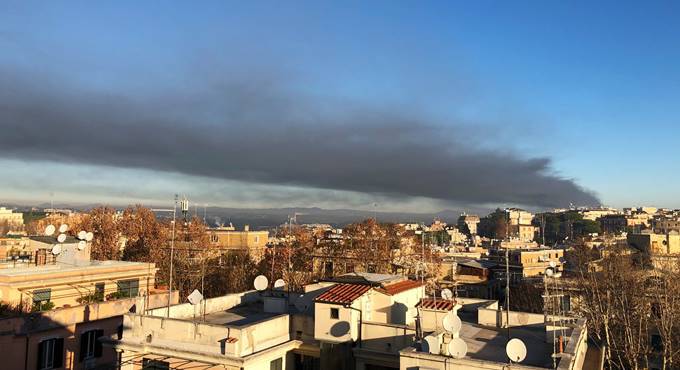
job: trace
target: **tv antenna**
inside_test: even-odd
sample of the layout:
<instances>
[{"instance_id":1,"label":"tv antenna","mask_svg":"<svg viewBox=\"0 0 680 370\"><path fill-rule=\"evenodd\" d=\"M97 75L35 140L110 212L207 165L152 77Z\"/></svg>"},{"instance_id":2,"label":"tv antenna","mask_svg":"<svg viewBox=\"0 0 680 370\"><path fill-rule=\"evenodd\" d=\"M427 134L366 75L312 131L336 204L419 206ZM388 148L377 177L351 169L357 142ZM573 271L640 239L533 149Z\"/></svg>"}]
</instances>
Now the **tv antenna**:
<instances>
[{"instance_id":1,"label":"tv antenna","mask_svg":"<svg viewBox=\"0 0 680 370\"><path fill-rule=\"evenodd\" d=\"M527 354L527 350L526 346L523 341L517 338L512 338L506 345L506 353L511 362L515 362L520 363L525 359Z\"/></svg>"}]
</instances>

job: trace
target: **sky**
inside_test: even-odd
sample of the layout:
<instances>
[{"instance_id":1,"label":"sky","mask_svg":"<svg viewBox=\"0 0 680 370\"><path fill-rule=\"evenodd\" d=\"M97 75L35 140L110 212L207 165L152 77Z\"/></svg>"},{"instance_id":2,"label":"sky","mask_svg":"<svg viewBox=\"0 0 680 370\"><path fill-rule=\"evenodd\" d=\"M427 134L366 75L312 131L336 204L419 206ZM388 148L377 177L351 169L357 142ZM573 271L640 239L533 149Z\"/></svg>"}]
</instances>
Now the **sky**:
<instances>
[{"instance_id":1,"label":"sky","mask_svg":"<svg viewBox=\"0 0 680 370\"><path fill-rule=\"evenodd\" d=\"M680 2L425 1L191 2L5 1L0 4L0 160L4 175L0 185L0 203L30 202L145 204L170 204L175 193L186 194L192 202L217 206L252 207L316 206L321 207L416 211L504 206L520 206L533 209L600 204L617 207L640 205L680 208L679 180L680 54Z\"/></svg>"}]
</instances>

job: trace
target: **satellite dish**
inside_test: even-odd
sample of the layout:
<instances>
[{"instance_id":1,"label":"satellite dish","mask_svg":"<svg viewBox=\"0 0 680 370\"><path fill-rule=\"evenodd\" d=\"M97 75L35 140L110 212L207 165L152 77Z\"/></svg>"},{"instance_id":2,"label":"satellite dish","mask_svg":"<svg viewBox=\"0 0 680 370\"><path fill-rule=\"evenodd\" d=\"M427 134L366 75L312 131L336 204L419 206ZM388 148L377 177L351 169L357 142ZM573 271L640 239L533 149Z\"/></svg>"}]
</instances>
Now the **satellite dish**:
<instances>
[{"instance_id":1,"label":"satellite dish","mask_svg":"<svg viewBox=\"0 0 680 370\"><path fill-rule=\"evenodd\" d=\"M188 301L189 301L191 305L196 305L200 303L203 299L203 295L196 289L188 296Z\"/></svg>"},{"instance_id":2,"label":"satellite dish","mask_svg":"<svg viewBox=\"0 0 680 370\"><path fill-rule=\"evenodd\" d=\"M468 348L466 343L463 339L459 338L453 338L448 345L448 349L449 355L455 358L459 359L465 357Z\"/></svg>"},{"instance_id":3,"label":"satellite dish","mask_svg":"<svg viewBox=\"0 0 680 370\"><path fill-rule=\"evenodd\" d=\"M566 261L567 260L563 257L560 257L559 259L560 263L565 263Z\"/></svg>"},{"instance_id":4,"label":"satellite dish","mask_svg":"<svg viewBox=\"0 0 680 370\"><path fill-rule=\"evenodd\" d=\"M87 233L86 231L82 230L78 233L78 236L77 234L78 239L82 240L86 239Z\"/></svg>"},{"instance_id":5,"label":"satellite dish","mask_svg":"<svg viewBox=\"0 0 680 370\"><path fill-rule=\"evenodd\" d=\"M551 268L555 268L556 267L556 263L554 261L550 261L549 265L550 265Z\"/></svg>"},{"instance_id":6,"label":"satellite dish","mask_svg":"<svg viewBox=\"0 0 680 370\"><path fill-rule=\"evenodd\" d=\"M61 226L60 224L59 231L61 233L65 233L68 229L68 225L66 224L62 224Z\"/></svg>"},{"instance_id":7,"label":"satellite dish","mask_svg":"<svg viewBox=\"0 0 680 370\"><path fill-rule=\"evenodd\" d=\"M94 236L95 235L91 232L87 232L86 235L85 240L89 242L89 241L93 241L92 240Z\"/></svg>"},{"instance_id":8,"label":"satellite dish","mask_svg":"<svg viewBox=\"0 0 680 370\"><path fill-rule=\"evenodd\" d=\"M61 245L57 244L58 245L54 245L51 251L53 255L57 255L61 253Z\"/></svg>"},{"instance_id":9,"label":"satellite dish","mask_svg":"<svg viewBox=\"0 0 680 370\"><path fill-rule=\"evenodd\" d=\"M521 340L517 338L513 338L507 343L506 348L506 353L509 358L512 362L522 362L526 358L527 350L526 346Z\"/></svg>"},{"instance_id":10,"label":"satellite dish","mask_svg":"<svg viewBox=\"0 0 680 370\"><path fill-rule=\"evenodd\" d=\"M304 298L304 295L300 295L294 304L296 308L299 312L303 312L307 311L308 306Z\"/></svg>"},{"instance_id":11,"label":"satellite dish","mask_svg":"<svg viewBox=\"0 0 680 370\"><path fill-rule=\"evenodd\" d=\"M84 250L86 246L86 242L82 240L78 243L77 249L78 248L80 250Z\"/></svg>"},{"instance_id":12,"label":"satellite dish","mask_svg":"<svg viewBox=\"0 0 680 370\"><path fill-rule=\"evenodd\" d=\"M460 329L461 329L462 323L459 317L450 312L446 315L445 315L442 321L442 324L445 330L448 332L456 334L459 333Z\"/></svg>"},{"instance_id":13,"label":"satellite dish","mask_svg":"<svg viewBox=\"0 0 680 370\"><path fill-rule=\"evenodd\" d=\"M46 236L50 236L53 235L56 230L55 226L50 224L46 227L44 232Z\"/></svg>"},{"instance_id":14,"label":"satellite dish","mask_svg":"<svg viewBox=\"0 0 680 370\"><path fill-rule=\"evenodd\" d=\"M441 298L446 300L450 300L453 296L453 294L451 290L449 289L443 289L441 292Z\"/></svg>"},{"instance_id":15,"label":"satellite dish","mask_svg":"<svg viewBox=\"0 0 680 370\"><path fill-rule=\"evenodd\" d=\"M259 291L263 291L267 289L268 285L268 279L263 275L258 275L254 280L254 285L255 289Z\"/></svg>"},{"instance_id":16,"label":"satellite dish","mask_svg":"<svg viewBox=\"0 0 680 370\"><path fill-rule=\"evenodd\" d=\"M427 343L427 348L429 353L432 354L440 354L441 349L440 342L438 336L434 335L430 335L425 338L425 342Z\"/></svg>"},{"instance_id":17,"label":"satellite dish","mask_svg":"<svg viewBox=\"0 0 680 370\"><path fill-rule=\"evenodd\" d=\"M277 279L274 283L274 288L277 289L283 288L285 285L285 281L282 279Z\"/></svg>"},{"instance_id":18,"label":"satellite dish","mask_svg":"<svg viewBox=\"0 0 680 370\"><path fill-rule=\"evenodd\" d=\"M62 234L64 233L58 235L60 236L57 237L57 241L60 243L64 243L64 242L66 239L66 234Z\"/></svg>"},{"instance_id":19,"label":"satellite dish","mask_svg":"<svg viewBox=\"0 0 680 370\"><path fill-rule=\"evenodd\" d=\"M545 275L549 277L552 277L554 273L554 272L552 268L547 268L545 271Z\"/></svg>"}]
</instances>

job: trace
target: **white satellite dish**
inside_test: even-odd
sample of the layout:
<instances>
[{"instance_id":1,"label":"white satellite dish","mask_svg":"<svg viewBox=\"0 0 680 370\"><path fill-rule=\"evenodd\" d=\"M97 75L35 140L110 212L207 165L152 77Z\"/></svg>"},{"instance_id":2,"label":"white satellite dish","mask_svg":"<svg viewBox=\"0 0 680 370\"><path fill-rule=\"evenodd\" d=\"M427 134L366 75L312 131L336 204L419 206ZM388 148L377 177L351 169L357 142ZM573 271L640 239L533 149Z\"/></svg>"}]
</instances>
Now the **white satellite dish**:
<instances>
[{"instance_id":1,"label":"white satellite dish","mask_svg":"<svg viewBox=\"0 0 680 370\"><path fill-rule=\"evenodd\" d=\"M94 236L95 235L91 232L87 232L86 235L85 240L89 242L89 241L93 241L92 240Z\"/></svg>"},{"instance_id":2,"label":"white satellite dish","mask_svg":"<svg viewBox=\"0 0 680 370\"><path fill-rule=\"evenodd\" d=\"M203 299L203 295L196 289L188 296L188 301L189 301L191 305L196 305L200 303Z\"/></svg>"},{"instance_id":3,"label":"white satellite dish","mask_svg":"<svg viewBox=\"0 0 680 370\"><path fill-rule=\"evenodd\" d=\"M513 338L507 343L506 348L506 353L509 358L512 362L522 362L526 358L527 350L526 346L521 340L517 338Z\"/></svg>"},{"instance_id":4,"label":"white satellite dish","mask_svg":"<svg viewBox=\"0 0 680 370\"><path fill-rule=\"evenodd\" d=\"M44 232L46 236L50 236L53 235L56 230L55 226L50 224L46 227Z\"/></svg>"},{"instance_id":5,"label":"white satellite dish","mask_svg":"<svg viewBox=\"0 0 680 370\"><path fill-rule=\"evenodd\" d=\"M449 355L455 358L459 359L465 357L468 349L466 343L463 339L459 338L453 338L448 345L448 349Z\"/></svg>"},{"instance_id":6,"label":"white satellite dish","mask_svg":"<svg viewBox=\"0 0 680 370\"><path fill-rule=\"evenodd\" d=\"M67 237L66 234L62 234L64 233L58 235L60 236L57 237L57 241L60 243L64 243Z\"/></svg>"},{"instance_id":7,"label":"white satellite dish","mask_svg":"<svg viewBox=\"0 0 680 370\"><path fill-rule=\"evenodd\" d=\"M443 289L441 292L441 298L447 300L448 300L452 299L453 295L452 291L449 289Z\"/></svg>"},{"instance_id":8,"label":"white satellite dish","mask_svg":"<svg viewBox=\"0 0 680 370\"><path fill-rule=\"evenodd\" d=\"M299 312L303 312L307 311L308 306L307 305L304 295L300 295L294 304L296 308Z\"/></svg>"},{"instance_id":9,"label":"white satellite dish","mask_svg":"<svg viewBox=\"0 0 680 370\"><path fill-rule=\"evenodd\" d=\"M440 354L441 350L440 346L441 348L439 337L436 335L430 335L425 338L425 343L427 343L427 349L430 354Z\"/></svg>"},{"instance_id":10,"label":"white satellite dish","mask_svg":"<svg viewBox=\"0 0 680 370\"><path fill-rule=\"evenodd\" d=\"M86 231L82 230L77 234L78 239L82 240L86 239L87 233Z\"/></svg>"},{"instance_id":11,"label":"white satellite dish","mask_svg":"<svg viewBox=\"0 0 680 370\"><path fill-rule=\"evenodd\" d=\"M549 265L550 265L551 268L555 268L556 267L556 263L554 261L550 261Z\"/></svg>"},{"instance_id":12,"label":"white satellite dish","mask_svg":"<svg viewBox=\"0 0 680 370\"><path fill-rule=\"evenodd\" d=\"M54 245L51 251L51 252L53 255L57 255L61 253L61 245L57 244L58 245Z\"/></svg>"},{"instance_id":13,"label":"white satellite dish","mask_svg":"<svg viewBox=\"0 0 680 370\"><path fill-rule=\"evenodd\" d=\"M80 250L84 250L86 248L86 244L88 244L83 240L81 240L78 244L77 248Z\"/></svg>"},{"instance_id":14,"label":"white satellite dish","mask_svg":"<svg viewBox=\"0 0 680 370\"><path fill-rule=\"evenodd\" d=\"M255 289L259 291L263 291L267 289L268 285L268 279L263 275L258 275L254 280L254 285Z\"/></svg>"},{"instance_id":15,"label":"white satellite dish","mask_svg":"<svg viewBox=\"0 0 680 370\"><path fill-rule=\"evenodd\" d=\"M545 275L549 277L552 277L554 273L554 272L552 268L547 268L545 271Z\"/></svg>"},{"instance_id":16,"label":"white satellite dish","mask_svg":"<svg viewBox=\"0 0 680 370\"><path fill-rule=\"evenodd\" d=\"M448 332L456 334L459 333L462 326L462 323L459 317L450 312L449 313L445 315L442 321L442 324L445 330Z\"/></svg>"},{"instance_id":17,"label":"white satellite dish","mask_svg":"<svg viewBox=\"0 0 680 370\"><path fill-rule=\"evenodd\" d=\"M285 281L282 279L277 279L274 283L274 288L277 289L283 288L285 285Z\"/></svg>"},{"instance_id":18,"label":"white satellite dish","mask_svg":"<svg viewBox=\"0 0 680 370\"><path fill-rule=\"evenodd\" d=\"M68 229L68 225L66 224L62 224L61 226L60 224L59 231L61 233L65 233Z\"/></svg>"}]
</instances>

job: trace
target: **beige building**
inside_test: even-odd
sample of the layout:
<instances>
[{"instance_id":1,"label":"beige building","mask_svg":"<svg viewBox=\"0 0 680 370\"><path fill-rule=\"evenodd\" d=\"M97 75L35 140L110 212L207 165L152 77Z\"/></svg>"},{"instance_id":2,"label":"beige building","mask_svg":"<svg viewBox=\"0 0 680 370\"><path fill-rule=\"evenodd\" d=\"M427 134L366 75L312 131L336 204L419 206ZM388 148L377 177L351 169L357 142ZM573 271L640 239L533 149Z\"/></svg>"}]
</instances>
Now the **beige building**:
<instances>
[{"instance_id":1,"label":"beige building","mask_svg":"<svg viewBox=\"0 0 680 370\"><path fill-rule=\"evenodd\" d=\"M660 234L666 234L674 232L680 232L680 217L674 216L676 217L655 217L651 222L654 232Z\"/></svg>"},{"instance_id":2,"label":"beige building","mask_svg":"<svg viewBox=\"0 0 680 370\"><path fill-rule=\"evenodd\" d=\"M90 261L90 244L69 237L62 243L50 236L27 237L20 254L11 254L11 258L0 261L0 302L4 308L0 312L0 348L13 355L4 357L0 368L15 369L88 369L115 365L119 361L114 350L103 348L101 338L119 336L122 331L122 315L128 312L142 312L148 308L160 307L169 304L167 291L154 290L154 279L156 271L154 264L116 261ZM177 303L176 293L171 301Z\"/></svg>"},{"instance_id":3,"label":"beige building","mask_svg":"<svg viewBox=\"0 0 680 370\"><path fill-rule=\"evenodd\" d=\"M630 246L642 252L652 255L657 255L680 254L680 234L674 232L667 234L657 234L649 232L644 233L627 234L627 241Z\"/></svg>"},{"instance_id":4,"label":"beige building","mask_svg":"<svg viewBox=\"0 0 680 370\"><path fill-rule=\"evenodd\" d=\"M212 228L208 230L210 240L212 247L240 251L247 251L257 258L262 256L267 245L269 236L268 231L252 231L247 224L243 230L238 230L231 226Z\"/></svg>"},{"instance_id":5,"label":"beige building","mask_svg":"<svg viewBox=\"0 0 680 370\"><path fill-rule=\"evenodd\" d=\"M510 269L514 280L519 281L525 278L540 277L544 275L546 269L551 266L551 263L555 265L557 271L561 271L564 254L564 250L560 249L547 249L533 248L531 249L510 249L508 254ZM505 270L505 250L494 250L488 258L497 263L500 270Z\"/></svg>"},{"instance_id":6,"label":"beige building","mask_svg":"<svg viewBox=\"0 0 680 370\"><path fill-rule=\"evenodd\" d=\"M474 215L462 214L458 220L458 227L463 233L467 233L471 235L476 235L478 231L478 226L480 222L480 218L478 215Z\"/></svg>"},{"instance_id":7,"label":"beige building","mask_svg":"<svg viewBox=\"0 0 680 370\"><path fill-rule=\"evenodd\" d=\"M0 225L6 224L10 229L15 230L19 230L23 228L24 222L23 217L23 213L13 211L4 207L0 207Z\"/></svg>"},{"instance_id":8,"label":"beige building","mask_svg":"<svg viewBox=\"0 0 680 370\"><path fill-rule=\"evenodd\" d=\"M26 309L44 306L61 307L79 305L81 301L95 295L103 297L112 296L133 296L142 295L154 287L156 270L155 265L150 263L115 261L90 261L90 246L86 242L81 250L78 239L68 237L64 243L60 243L52 236L29 237L29 253L16 260L7 260L0 265L0 300L10 304L21 305ZM60 253L55 253L58 247Z\"/></svg>"},{"instance_id":9,"label":"beige building","mask_svg":"<svg viewBox=\"0 0 680 370\"><path fill-rule=\"evenodd\" d=\"M578 211L582 215L584 220L596 221L600 218L605 216L618 214L618 210L611 208L594 208L590 209L582 209Z\"/></svg>"},{"instance_id":10,"label":"beige building","mask_svg":"<svg viewBox=\"0 0 680 370\"><path fill-rule=\"evenodd\" d=\"M529 241L533 240L538 229L538 227L532 225L534 215L530 212L515 208L510 208L505 210L506 220L508 231L508 236L516 238L522 241Z\"/></svg>"}]
</instances>

